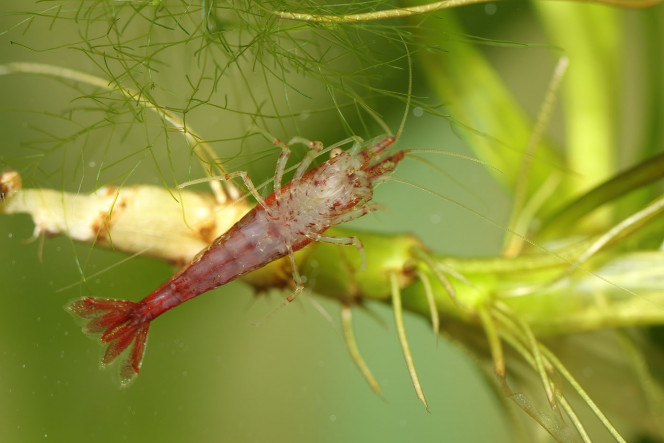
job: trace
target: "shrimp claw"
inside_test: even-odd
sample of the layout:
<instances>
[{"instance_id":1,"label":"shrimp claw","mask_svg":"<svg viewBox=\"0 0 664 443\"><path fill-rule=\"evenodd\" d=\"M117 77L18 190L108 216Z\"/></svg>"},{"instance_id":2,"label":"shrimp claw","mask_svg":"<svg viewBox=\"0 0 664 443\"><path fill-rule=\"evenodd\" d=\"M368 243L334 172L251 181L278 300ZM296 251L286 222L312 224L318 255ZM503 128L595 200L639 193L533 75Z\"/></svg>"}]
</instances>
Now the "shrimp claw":
<instances>
[{"instance_id":1,"label":"shrimp claw","mask_svg":"<svg viewBox=\"0 0 664 443\"><path fill-rule=\"evenodd\" d=\"M74 315L90 321L83 327L83 332L89 335L101 334L100 338L101 344L109 344L100 362L101 368L109 365L129 347L129 353L122 362L120 370L120 382L122 387L129 385L138 375L144 355L150 322L141 318L136 309L138 303L122 300L85 297L71 303L64 308Z\"/></svg>"}]
</instances>

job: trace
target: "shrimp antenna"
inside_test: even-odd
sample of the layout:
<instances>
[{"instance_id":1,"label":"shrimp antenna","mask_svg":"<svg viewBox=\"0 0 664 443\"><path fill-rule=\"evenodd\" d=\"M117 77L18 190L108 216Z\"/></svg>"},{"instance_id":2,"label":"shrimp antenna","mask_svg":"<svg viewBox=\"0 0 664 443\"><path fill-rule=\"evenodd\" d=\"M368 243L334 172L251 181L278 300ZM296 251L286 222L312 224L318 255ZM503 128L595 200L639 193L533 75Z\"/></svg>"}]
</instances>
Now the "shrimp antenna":
<instances>
[{"instance_id":1,"label":"shrimp antenna","mask_svg":"<svg viewBox=\"0 0 664 443\"><path fill-rule=\"evenodd\" d=\"M404 128L411 102L412 90L412 80L413 76L412 69L412 59L407 45L402 36L399 36L406 50L406 55L408 62L408 68L409 76L407 97L406 104L406 108L398 130L394 137L398 139L400 136ZM380 118L378 114L362 101L357 100L357 103L381 126L385 133L391 136L393 135L391 130L387 124Z\"/></svg>"},{"instance_id":2,"label":"shrimp antenna","mask_svg":"<svg viewBox=\"0 0 664 443\"><path fill-rule=\"evenodd\" d=\"M412 68L412 61L411 57L410 52L406 43L400 34L400 38L405 47L408 64L408 74L409 72L408 88L406 104L406 108L399 128L395 136L398 140L402 132L406 122L411 102L412 92L413 75Z\"/></svg>"},{"instance_id":3,"label":"shrimp antenna","mask_svg":"<svg viewBox=\"0 0 664 443\"><path fill-rule=\"evenodd\" d=\"M432 149L409 149L405 151L407 153L406 158L412 157L413 158L419 158L419 157L407 155L413 153L427 153L443 155L463 159L483 166L491 169L503 175L507 175L503 171L489 163L481 160L474 157L450 151L443 151Z\"/></svg>"},{"instance_id":4,"label":"shrimp antenna","mask_svg":"<svg viewBox=\"0 0 664 443\"><path fill-rule=\"evenodd\" d=\"M453 183L459 188L463 190L475 199L485 204L481 195L466 185L460 180L455 177L448 171L443 168L432 162L426 158L414 155L408 155L405 157L422 163L445 177Z\"/></svg>"}]
</instances>

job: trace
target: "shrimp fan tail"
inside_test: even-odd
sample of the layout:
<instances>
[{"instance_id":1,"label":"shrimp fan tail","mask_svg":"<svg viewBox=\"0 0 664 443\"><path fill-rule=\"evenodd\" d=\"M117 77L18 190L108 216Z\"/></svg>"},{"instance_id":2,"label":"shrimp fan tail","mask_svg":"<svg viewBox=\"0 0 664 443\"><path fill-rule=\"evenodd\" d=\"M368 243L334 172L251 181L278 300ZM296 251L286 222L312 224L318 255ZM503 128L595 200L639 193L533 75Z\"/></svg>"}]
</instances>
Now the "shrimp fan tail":
<instances>
[{"instance_id":1,"label":"shrimp fan tail","mask_svg":"<svg viewBox=\"0 0 664 443\"><path fill-rule=\"evenodd\" d=\"M142 321L136 313L137 303L125 300L103 299L84 297L69 304L65 308L69 313L88 321L83 328L83 332L90 335L100 335L100 343L108 345L100 363L101 368L109 365L126 350L130 349L121 363L120 372L120 382L123 387L131 383L139 373L145 350L150 321Z\"/></svg>"}]
</instances>

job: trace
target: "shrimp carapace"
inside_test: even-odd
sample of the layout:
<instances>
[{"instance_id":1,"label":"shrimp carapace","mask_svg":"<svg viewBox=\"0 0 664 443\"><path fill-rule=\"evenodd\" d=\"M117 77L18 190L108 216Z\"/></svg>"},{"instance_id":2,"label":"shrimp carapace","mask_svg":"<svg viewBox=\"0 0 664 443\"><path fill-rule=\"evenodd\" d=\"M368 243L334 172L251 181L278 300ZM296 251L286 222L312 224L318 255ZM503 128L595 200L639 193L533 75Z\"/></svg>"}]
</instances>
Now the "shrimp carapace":
<instances>
[{"instance_id":1,"label":"shrimp carapace","mask_svg":"<svg viewBox=\"0 0 664 443\"><path fill-rule=\"evenodd\" d=\"M68 311L89 321L82 331L89 334L101 334L101 343L109 345L101 361L101 366L106 366L128 349L128 354L120 368L122 386L126 385L138 375L142 362L150 321L182 303L282 257L290 256L296 290L287 300L291 301L302 289L302 281L299 275L293 253L314 241L356 246L363 255L362 242L357 237L340 238L320 235L328 228L360 217L378 208L377 204L370 204L374 186L384 180L404 157L403 150L381 159L381 153L397 139L391 136L361 150L357 147L348 152L335 148L330 151L330 159L305 172L314 155L305 157L292 180L283 186L275 182L275 192L263 200L225 233L197 255L190 263L140 302L86 297L73 302L66 307ZM233 173L225 178L242 177L253 195L259 195L246 173ZM279 161L275 177L282 178L286 162ZM316 154L320 152L319 142L309 142L310 148ZM286 152L289 148L287 144L280 144ZM289 153L282 153L282 158L287 158Z\"/></svg>"}]
</instances>

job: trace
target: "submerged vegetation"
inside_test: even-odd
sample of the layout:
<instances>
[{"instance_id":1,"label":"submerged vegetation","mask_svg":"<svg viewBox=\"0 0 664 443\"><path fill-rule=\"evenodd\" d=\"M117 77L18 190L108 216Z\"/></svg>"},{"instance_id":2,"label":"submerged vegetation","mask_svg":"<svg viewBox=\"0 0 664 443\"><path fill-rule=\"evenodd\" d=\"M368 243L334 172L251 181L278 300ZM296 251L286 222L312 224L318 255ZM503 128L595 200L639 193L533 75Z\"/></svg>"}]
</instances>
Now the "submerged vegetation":
<instances>
[{"instance_id":1,"label":"submerged vegetation","mask_svg":"<svg viewBox=\"0 0 664 443\"><path fill-rule=\"evenodd\" d=\"M393 311L397 334L417 396L436 415L436 407L425 399L431 382L417 375L419 354L404 324L403 313L422 314L439 334L469 352L498 401L511 434L568 441L664 439L664 396L661 386L661 326L664 322L663 178L661 49L664 15L661 7L644 1L495 3L461 1L408 5L377 1L336 5L319 2L183 1L8 1L0 30L4 53L0 69L7 136L0 157L3 174L0 212L31 214L36 238L60 233L95 248L72 246L69 264L81 276L71 295L115 296L93 286L94 252L100 245L181 265L251 208L242 184L209 180L193 192L179 188L185 182L245 169L268 194L279 151L272 140L305 137L330 145L344 139L368 140L397 131L403 112L408 116L397 149L422 151L405 158L435 174L400 167L377 201L406 220L403 228L390 221L393 213L365 217L364 224L333 228L327 235L358 236L364 244L366 268L355 248L321 243L309 245L296 258L308 292L333 299L339 307L341 329L352 358L373 390L382 393L379 372L361 352L371 346L355 333L350 314L386 302ZM272 263L243 279L261 293L275 289L282 298L293 285L288 260ZM463 230L434 218L431 203L468 215L474 221ZM470 173L454 174L454 164L487 173L493 180L477 187ZM465 248L449 251L434 242L450 237L460 238ZM508 203L493 203L495 188L510 195ZM466 146L472 153L444 152L449 144ZM492 237L485 231L496 233L484 248L470 242ZM293 157L303 158L307 148L295 145ZM317 375L344 390L343 381ZM148 289L161 283L158 279L140 283Z\"/></svg>"}]
</instances>

